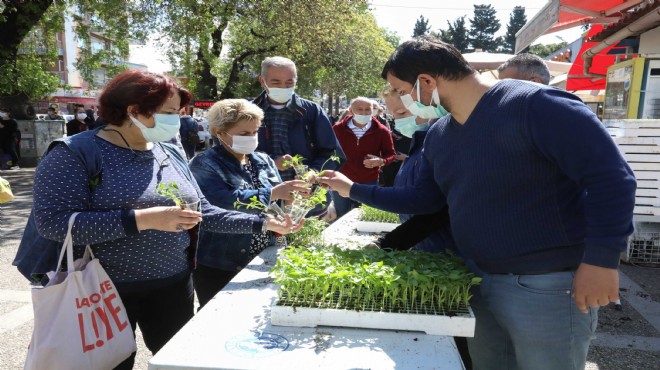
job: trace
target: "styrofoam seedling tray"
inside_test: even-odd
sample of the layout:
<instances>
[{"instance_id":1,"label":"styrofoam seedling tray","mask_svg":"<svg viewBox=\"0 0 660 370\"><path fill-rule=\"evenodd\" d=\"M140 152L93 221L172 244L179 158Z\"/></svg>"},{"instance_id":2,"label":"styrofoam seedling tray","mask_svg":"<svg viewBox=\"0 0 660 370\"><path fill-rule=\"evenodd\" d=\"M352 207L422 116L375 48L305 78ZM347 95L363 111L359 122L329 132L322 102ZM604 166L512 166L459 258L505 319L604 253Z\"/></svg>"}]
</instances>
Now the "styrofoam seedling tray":
<instances>
[{"instance_id":1,"label":"styrofoam seedling tray","mask_svg":"<svg viewBox=\"0 0 660 370\"><path fill-rule=\"evenodd\" d=\"M372 222L370 221L357 221L356 226L357 231L362 232L373 233L377 233L390 232L401 224L395 223Z\"/></svg>"},{"instance_id":2,"label":"styrofoam seedling tray","mask_svg":"<svg viewBox=\"0 0 660 370\"><path fill-rule=\"evenodd\" d=\"M341 327L418 331L431 335L438 335L468 337L473 337L475 328L475 317L469 305L466 313L458 314L453 316L416 313L402 313L347 309L318 308L285 306L276 303L271 306L271 323L274 325L300 327L334 326Z\"/></svg>"}]
</instances>

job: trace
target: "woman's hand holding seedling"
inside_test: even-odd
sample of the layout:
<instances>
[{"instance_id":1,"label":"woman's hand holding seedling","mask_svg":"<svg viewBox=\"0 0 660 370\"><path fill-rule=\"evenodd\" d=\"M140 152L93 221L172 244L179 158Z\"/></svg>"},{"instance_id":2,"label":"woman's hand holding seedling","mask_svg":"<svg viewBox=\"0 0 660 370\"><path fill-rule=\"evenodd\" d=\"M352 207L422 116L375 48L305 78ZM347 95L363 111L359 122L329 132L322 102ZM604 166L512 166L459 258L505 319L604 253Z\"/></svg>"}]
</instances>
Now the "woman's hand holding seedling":
<instances>
[{"instance_id":1,"label":"woman's hand holding seedling","mask_svg":"<svg viewBox=\"0 0 660 370\"><path fill-rule=\"evenodd\" d=\"M270 201L281 200L290 201L294 200L293 193L297 192L304 196L309 196L310 192L309 186L305 181L299 180L291 180L279 184L272 188Z\"/></svg>"},{"instance_id":2,"label":"woman's hand holding seedling","mask_svg":"<svg viewBox=\"0 0 660 370\"><path fill-rule=\"evenodd\" d=\"M300 222L296 225L294 225L290 215L286 214L284 220L279 220L279 219L268 216L264 222L268 222L267 226L267 230L278 233L284 235L294 232L298 231L304 224L304 220Z\"/></svg>"},{"instance_id":3,"label":"woman's hand holding seedling","mask_svg":"<svg viewBox=\"0 0 660 370\"><path fill-rule=\"evenodd\" d=\"M317 177L317 181L323 185L330 187L330 189L336 191L343 197L349 197L351 188L353 184L353 182L340 172L336 171L326 170L321 177Z\"/></svg>"},{"instance_id":4,"label":"woman's hand holding seedling","mask_svg":"<svg viewBox=\"0 0 660 370\"><path fill-rule=\"evenodd\" d=\"M178 232L190 229L196 226L202 219L202 213L190 210L184 210L179 207L173 206L161 206L135 210L135 215L137 227L139 231L148 230L157 230L171 232Z\"/></svg>"}]
</instances>

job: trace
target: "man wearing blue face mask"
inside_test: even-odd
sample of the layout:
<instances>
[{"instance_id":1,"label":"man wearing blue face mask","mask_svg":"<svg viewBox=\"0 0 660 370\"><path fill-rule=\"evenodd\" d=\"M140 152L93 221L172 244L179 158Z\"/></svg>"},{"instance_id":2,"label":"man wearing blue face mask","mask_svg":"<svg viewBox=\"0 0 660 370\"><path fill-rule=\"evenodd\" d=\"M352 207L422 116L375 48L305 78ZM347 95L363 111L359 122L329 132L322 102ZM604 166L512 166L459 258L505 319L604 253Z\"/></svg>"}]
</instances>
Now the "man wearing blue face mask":
<instances>
[{"instance_id":1,"label":"man wearing blue face mask","mask_svg":"<svg viewBox=\"0 0 660 370\"><path fill-rule=\"evenodd\" d=\"M325 162L324 170L337 170L342 166L345 160L345 155L334 134L330 120L321 107L312 101L301 98L294 91L297 80L297 71L294 62L287 58L277 56L265 58L262 63L259 81L264 90L253 102L264 111L263 123L259 129L258 137L259 145L257 150L267 153L274 161L284 181L295 179L295 173L292 167L283 165L295 155L301 155L304 159L304 164L315 170L320 171ZM325 212L325 208L319 207L310 212L310 215L320 215ZM327 160L333 155L337 155L340 159L339 163Z\"/></svg>"},{"instance_id":2,"label":"man wearing blue face mask","mask_svg":"<svg viewBox=\"0 0 660 370\"><path fill-rule=\"evenodd\" d=\"M339 173L328 173L318 180L345 196L393 212L431 213L448 205L453 236L460 251L475 263L483 280L481 285L474 288L471 303L476 319L475 337L468 339L474 369L584 369L588 350L597 325L598 308L618 299L618 266L620 253L626 248L627 238L633 231L632 218L635 201L636 179L612 139L593 112L571 93L538 84L515 80L493 81L482 78L465 60L456 48L433 37L423 36L399 45L385 66L381 75L401 94L405 105L412 113L422 117L436 113L440 103L451 113L435 123L428 133L424 143L419 182L412 188L380 188L354 184Z\"/></svg>"}]
</instances>

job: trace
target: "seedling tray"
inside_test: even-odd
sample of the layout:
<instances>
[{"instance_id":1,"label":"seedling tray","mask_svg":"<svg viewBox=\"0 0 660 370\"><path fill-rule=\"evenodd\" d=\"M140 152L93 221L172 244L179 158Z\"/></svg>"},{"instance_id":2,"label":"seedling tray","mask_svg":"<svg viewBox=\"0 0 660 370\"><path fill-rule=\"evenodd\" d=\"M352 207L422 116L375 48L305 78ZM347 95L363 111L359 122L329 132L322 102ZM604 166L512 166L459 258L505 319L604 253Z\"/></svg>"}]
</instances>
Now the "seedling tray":
<instances>
[{"instance_id":1,"label":"seedling tray","mask_svg":"<svg viewBox=\"0 0 660 370\"><path fill-rule=\"evenodd\" d=\"M357 221L356 226L357 231L360 232L373 233L377 233L390 232L401 224L395 223L372 222L368 221Z\"/></svg>"},{"instance_id":2,"label":"seedling tray","mask_svg":"<svg viewBox=\"0 0 660 370\"><path fill-rule=\"evenodd\" d=\"M302 306L295 303L281 300L271 306L271 321L272 325L302 327L332 326L343 327L414 331L424 332L430 335L439 335L469 337L473 337L475 328L475 317L470 307L466 306L447 312L440 312L434 309L428 309L424 306L413 305L409 308L377 309L373 307L341 308Z\"/></svg>"}]
</instances>

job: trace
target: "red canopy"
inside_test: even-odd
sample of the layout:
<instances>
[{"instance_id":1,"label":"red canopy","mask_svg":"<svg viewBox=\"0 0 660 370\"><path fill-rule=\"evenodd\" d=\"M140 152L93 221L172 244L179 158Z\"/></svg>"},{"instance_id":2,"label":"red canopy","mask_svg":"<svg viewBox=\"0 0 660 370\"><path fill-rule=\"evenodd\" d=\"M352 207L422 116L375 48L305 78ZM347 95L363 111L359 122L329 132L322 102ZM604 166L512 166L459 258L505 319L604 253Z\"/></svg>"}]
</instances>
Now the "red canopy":
<instances>
[{"instance_id":1,"label":"red canopy","mask_svg":"<svg viewBox=\"0 0 660 370\"><path fill-rule=\"evenodd\" d=\"M580 25L589 24L608 24L617 22L627 10L643 2L645 0L548 0L548 3L530 20L520 29L516 35L516 40L515 53L519 52L529 45L541 35L575 27Z\"/></svg>"},{"instance_id":2,"label":"red canopy","mask_svg":"<svg viewBox=\"0 0 660 370\"><path fill-rule=\"evenodd\" d=\"M606 78L595 79L584 75L584 64L582 56L585 51L600 43L598 42L587 42L585 41L582 46L568 73L568 77L566 85L566 90L570 91L581 90L600 90L605 89ZM589 70L590 73L605 75L607 74L607 68L615 63L616 59L616 55L606 55L609 51L617 46L613 45L605 49L593 57L591 68ZM603 25L592 25L589 31L588 36L584 39L586 40L602 31Z\"/></svg>"}]
</instances>

